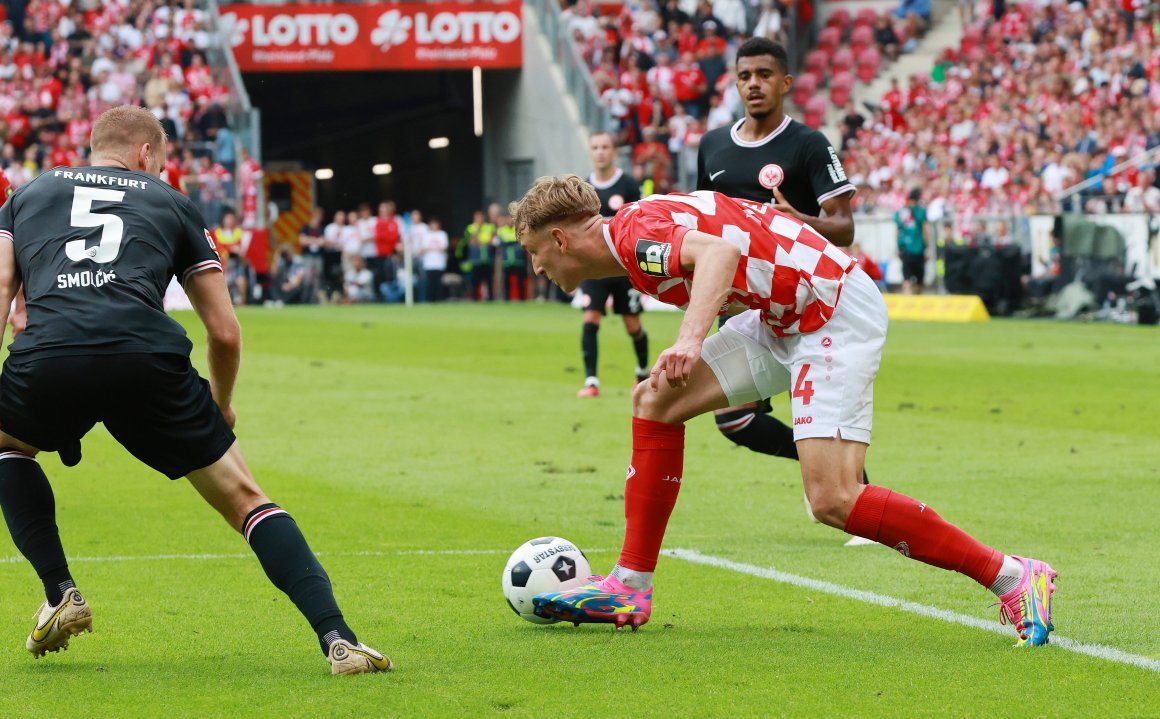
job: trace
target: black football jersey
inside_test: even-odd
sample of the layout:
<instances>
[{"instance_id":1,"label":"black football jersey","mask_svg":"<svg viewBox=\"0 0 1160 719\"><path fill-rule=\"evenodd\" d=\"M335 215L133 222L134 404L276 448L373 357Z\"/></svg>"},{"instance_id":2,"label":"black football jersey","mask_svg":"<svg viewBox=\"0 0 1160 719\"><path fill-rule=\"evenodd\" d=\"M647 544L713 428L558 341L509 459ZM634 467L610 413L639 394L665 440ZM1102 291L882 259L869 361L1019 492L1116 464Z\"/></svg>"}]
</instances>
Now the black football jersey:
<instances>
[{"instance_id":1,"label":"black football jersey","mask_svg":"<svg viewBox=\"0 0 1160 719\"><path fill-rule=\"evenodd\" d=\"M174 275L183 282L191 273L220 268L219 259L201 214L187 197L149 174L110 167L88 168L58 167L47 171L15 193L0 210L0 241L14 242L17 268L26 297L28 325L9 347L12 356L39 357L87 354L172 353L188 355L193 347L181 325L164 313L163 296Z\"/></svg>"},{"instance_id":2,"label":"black football jersey","mask_svg":"<svg viewBox=\"0 0 1160 719\"><path fill-rule=\"evenodd\" d=\"M608 218L614 216L619 209L625 205L641 199L639 187L631 178L618 168L612 179L604 183L597 182L594 175L590 175L588 181L596 190L601 202L601 216Z\"/></svg>"},{"instance_id":3,"label":"black football jersey","mask_svg":"<svg viewBox=\"0 0 1160 719\"><path fill-rule=\"evenodd\" d=\"M777 186L791 206L805 214L819 217L823 201L857 190L848 180L836 151L822 133L794 120L787 115L777 130L761 140L750 142L742 141L737 133L744 119L732 125L714 129L704 134L699 148L697 189L717 191L729 196L765 203L773 200L773 188Z\"/></svg>"}]
</instances>

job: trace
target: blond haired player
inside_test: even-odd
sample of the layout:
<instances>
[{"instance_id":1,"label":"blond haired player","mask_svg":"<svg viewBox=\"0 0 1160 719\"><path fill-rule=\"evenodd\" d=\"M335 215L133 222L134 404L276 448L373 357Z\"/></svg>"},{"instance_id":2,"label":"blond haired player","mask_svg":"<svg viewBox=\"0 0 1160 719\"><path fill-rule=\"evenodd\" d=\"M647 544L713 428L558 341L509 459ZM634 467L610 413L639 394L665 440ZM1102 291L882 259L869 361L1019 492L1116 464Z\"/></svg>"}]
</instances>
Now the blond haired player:
<instances>
[{"instance_id":1,"label":"blond haired player","mask_svg":"<svg viewBox=\"0 0 1160 719\"><path fill-rule=\"evenodd\" d=\"M609 223L602 220L595 191L578 176L542 177L510 210L536 273L550 277L567 291L588 277L627 276L636 289L686 310L674 345L660 353L649 378L633 390L633 451L625 489L626 534L619 560L608 577L574 590L539 595L534 599L537 614L575 622L601 622L636 628L650 619L653 594L653 575L667 523L683 481L684 422L703 413L789 391L805 491L819 521L894 548L905 556L968 576L1000 596L1002 619L1014 622L1022 646L1047 643L1054 572L1045 562L1006 555L985 545L940 517L930 506L880 486L861 484L863 463L872 425L872 390L887 330L886 308L878 289L852 258L804 223L765 204L733 199L712 191L652 196L623 207ZM720 313L737 315L711 338L705 336Z\"/></svg>"}]
</instances>

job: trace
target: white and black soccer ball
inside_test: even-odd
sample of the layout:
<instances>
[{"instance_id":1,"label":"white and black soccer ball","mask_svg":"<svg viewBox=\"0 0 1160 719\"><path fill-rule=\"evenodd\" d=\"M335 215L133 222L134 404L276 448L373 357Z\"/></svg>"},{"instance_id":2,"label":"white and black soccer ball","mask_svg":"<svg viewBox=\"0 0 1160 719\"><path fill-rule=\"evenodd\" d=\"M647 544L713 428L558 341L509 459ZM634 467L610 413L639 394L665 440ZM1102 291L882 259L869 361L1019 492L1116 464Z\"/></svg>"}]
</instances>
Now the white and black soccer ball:
<instances>
[{"instance_id":1,"label":"white and black soccer ball","mask_svg":"<svg viewBox=\"0 0 1160 719\"><path fill-rule=\"evenodd\" d=\"M573 543L563 538L548 536L530 540L515 550L507 562L502 574L502 589L509 606L522 618L534 623L547 624L557 620L539 617L534 614L533 597L541 593L571 589L582 585L591 573L589 562L583 552Z\"/></svg>"}]
</instances>

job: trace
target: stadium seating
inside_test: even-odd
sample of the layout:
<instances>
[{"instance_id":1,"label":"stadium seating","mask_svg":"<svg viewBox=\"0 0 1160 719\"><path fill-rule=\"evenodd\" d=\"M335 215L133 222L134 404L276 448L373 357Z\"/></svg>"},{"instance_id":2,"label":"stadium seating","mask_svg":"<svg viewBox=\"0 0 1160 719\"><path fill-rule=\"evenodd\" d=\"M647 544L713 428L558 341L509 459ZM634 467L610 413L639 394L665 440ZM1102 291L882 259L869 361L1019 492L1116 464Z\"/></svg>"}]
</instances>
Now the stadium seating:
<instances>
[{"instance_id":1,"label":"stadium seating","mask_svg":"<svg viewBox=\"0 0 1160 719\"><path fill-rule=\"evenodd\" d=\"M852 17L849 11L844 8L837 8L831 12L826 21L826 27L837 27L841 33L845 34L847 30L851 25L852 21Z\"/></svg>"},{"instance_id":2,"label":"stadium seating","mask_svg":"<svg viewBox=\"0 0 1160 719\"><path fill-rule=\"evenodd\" d=\"M792 98L795 104L804 108L809 100L815 96L820 84L818 77L811 72L804 72L794 78L794 84L792 94Z\"/></svg>"},{"instance_id":3,"label":"stadium seating","mask_svg":"<svg viewBox=\"0 0 1160 719\"><path fill-rule=\"evenodd\" d=\"M827 109L827 104L825 98L821 96L813 96L807 100L804 105L805 111L803 121L807 126L816 129L820 127L824 122Z\"/></svg>"},{"instance_id":4,"label":"stadium seating","mask_svg":"<svg viewBox=\"0 0 1160 719\"><path fill-rule=\"evenodd\" d=\"M819 32L817 48L829 52L834 52L840 46L842 39L842 35L841 31L834 27L828 27Z\"/></svg>"},{"instance_id":5,"label":"stadium seating","mask_svg":"<svg viewBox=\"0 0 1160 719\"><path fill-rule=\"evenodd\" d=\"M847 72L853 69L855 62L855 56L853 51L848 47L842 47L834 53L830 61L831 75Z\"/></svg>"},{"instance_id":6,"label":"stadium seating","mask_svg":"<svg viewBox=\"0 0 1160 719\"><path fill-rule=\"evenodd\" d=\"M862 51L857 58L856 75L859 81L866 83L872 82L876 76L881 65L881 55L876 48L870 47Z\"/></svg>"},{"instance_id":7,"label":"stadium seating","mask_svg":"<svg viewBox=\"0 0 1160 719\"><path fill-rule=\"evenodd\" d=\"M820 49L816 49L809 52L806 57L805 64L805 71L812 73L818 78L824 78L829 68L830 62L830 54L824 50Z\"/></svg>"},{"instance_id":8,"label":"stadium seating","mask_svg":"<svg viewBox=\"0 0 1160 719\"><path fill-rule=\"evenodd\" d=\"M855 27L868 27L872 28L877 24L878 14L873 8L864 7L859 9L856 14L854 23Z\"/></svg>"},{"instance_id":9,"label":"stadium seating","mask_svg":"<svg viewBox=\"0 0 1160 719\"><path fill-rule=\"evenodd\" d=\"M874 44L874 34L872 28L865 26L858 26L852 32L850 46L854 54L857 55Z\"/></svg>"},{"instance_id":10,"label":"stadium seating","mask_svg":"<svg viewBox=\"0 0 1160 719\"><path fill-rule=\"evenodd\" d=\"M848 103L854 86L854 76L848 71L841 71L834 74L830 82L830 99L832 104L836 107L841 107Z\"/></svg>"}]
</instances>

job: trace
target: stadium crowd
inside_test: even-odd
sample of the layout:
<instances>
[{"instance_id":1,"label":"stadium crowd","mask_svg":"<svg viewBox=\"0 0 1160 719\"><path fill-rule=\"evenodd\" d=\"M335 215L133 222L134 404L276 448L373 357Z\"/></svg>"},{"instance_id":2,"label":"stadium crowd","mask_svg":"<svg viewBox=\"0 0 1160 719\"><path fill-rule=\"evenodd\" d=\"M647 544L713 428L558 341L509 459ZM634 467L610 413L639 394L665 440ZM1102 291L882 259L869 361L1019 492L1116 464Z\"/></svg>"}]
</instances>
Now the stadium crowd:
<instances>
[{"instance_id":1,"label":"stadium crowd","mask_svg":"<svg viewBox=\"0 0 1160 719\"><path fill-rule=\"evenodd\" d=\"M449 235L440 217L425 217L419 209L398 214L395 201L383 200L373 213L370 203L361 203L356 209L335 211L328 219L322 207L313 208L310 220L299 232L298 250L288 245L280 247L267 294L254 289L266 279L257 277L245 262L233 211L225 213L227 227L214 229L219 247L233 247L227 279L238 304L264 299L285 303L326 303L403 302L410 283L414 302L437 302L447 300L475 301L545 299L552 293L544 278L529 279L528 257L519 244L511 219L498 204L476 211L469 225Z\"/></svg>"},{"instance_id":2,"label":"stadium crowd","mask_svg":"<svg viewBox=\"0 0 1160 719\"><path fill-rule=\"evenodd\" d=\"M1108 178L1110 168L1160 144L1160 7L1135 0L1044 1L1022 4L984 1L962 3L966 28L960 46L946 49L929 73L894 82L878 103L846 103L839 115L843 163L858 190L853 206L858 213L889 215L904 208L917 187L929 222L969 240L987 232L998 245L1006 240L1001 227L983 228L979 217L1079 209L1089 212L1160 212L1160 189L1155 164L1144 163ZM205 62L209 33L206 14L191 0L118 0L111 2L28 0L22 14L0 22L0 168L16 188L53 165L86 165L92 119L109 107L132 102L152 109L173 139L164 178L197 201L226 252L253 218L261 169L237 144L222 108L227 93ZM568 29L591 66L595 86L619 125L619 140L629 148L632 172L643 193L693 189L699 140L705 132L741 118L742 108L730 71L736 46L747 37L761 35L784 41L793 33L827 46L865 43L870 20L829 22L817 38L814 3L773 0L640 0L608 14L590 0L561 0ZM415 262L409 277L418 300L548 297L552 287L532 279L510 223L498 205L479 211L463 230L384 203L316 217L302 232L299 249L281 249L271 278L258 278L239 253L229 276L237 301L397 301L405 290L404 243ZM894 10L873 14L873 50L890 59L912 48L931 19L929 0L904 0ZM1091 187L1064 207L1054 196L1081 180L1091 180ZM802 75L810 73L804 50Z\"/></svg>"},{"instance_id":3,"label":"stadium crowd","mask_svg":"<svg viewBox=\"0 0 1160 719\"><path fill-rule=\"evenodd\" d=\"M633 173L647 193L691 189L696 180L696 159L700 138L709 130L730 124L742 116L742 103L733 83L732 69L737 46L747 37L764 36L787 44L792 37L804 39L816 36L815 4L809 1L785 2L778 0L663 0L624 4L617 14L607 14L592 0L561 0L567 28L591 68L596 90L618 124L619 144L630 147ZM929 21L930 7L926 0L908 0L896 8L872 15L892 41L892 56L912 45ZM809 117L809 125L818 126L822 117ZM835 31L828 29L821 34L827 38Z\"/></svg>"},{"instance_id":4,"label":"stadium crowd","mask_svg":"<svg viewBox=\"0 0 1160 719\"><path fill-rule=\"evenodd\" d=\"M979 231L974 217L1081 210L1092 215L1114 212L1160 212L1160 194L1154 162L1146 162L1109 177L1111 168L1160 145L1160 43L1160 7L1092 0L1089 4L1056 2L1005 6L1000 16L983 14L968 27L960 47L945 50L929 76L911 76L904 87L897 80L867 116L849 104L842 120L843 160L851 181L860 186L855 208L864 213L893 212L905 206L911 188L922 187L929 221L953 220L955 233L966 236ZM1091 187L1064 204L1055 198L1062 190L1088 179Z\"/></svg>"},{"instance_id":5,"label":"stadium crowd","mask_svg":"<svg viewBox=\"0 0 1160 719\"><path fill-rule=\"evenodd\" d=\"M204 57L210 38L205 11L196 7L193 1L116 0L111 2L61 2L57 0L30 0L26 4L9 3L9 11L23 5L23 18L15 14L0 23L0 167L14 188L26 184L45 169L59 165L84 166L87 162L92 121L105 109L126 103L149 107L161 121L171 140L164 178L193 198L213 225L219 224L227 201L241 185L252 192L259 172L245 153L240 153L222 108L227 89L217 82Z\"/></svg>"},{"instance_id":6,"label":"stadium crowd","mask_svg":"<svg viewBox=\"0 0 1160 719\"><path fill-rule=\"evenodd\" d=\"M860 108L847 101L838 113L846 172L859 188L854 207L858 213L888 215L904 207L911 189L921 187L930 222L952 222L955 235L967 238L982 231L976 217L1081 209L1089 213L1160 212L1160 189L1154 164L1146 163L1093 184L1065 207L1054 196L1081 180L1104 177L1112 167L1160 144L1160 6L1131 0L1045 1L1025 4L983 1L961 3L966 30L960 47L947 48L929 73L894 82L879 102ZM631 148L632 171L645 192L691 189L696 182L696 152L703 132L735 122L743 112L730 72L732 54L740 41L755 34L785 40L788 7L772 0L756 4L730 0L626 4L618 15L600 15L590 0L563 0L573 37L591 65L596 88L618 122L621 142ZM929 1L909 0L876 17L871 50L891 59L914 47L931 20ZM830 23L822 34L838 34L830 43L850 43L860 24ZM813 15L810 5L797 5L797 20ZM813 98L795 95L800 111Z\"/></svg>"}]
</instances>

